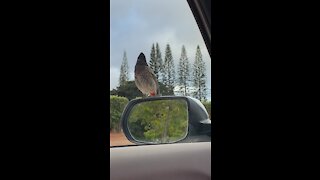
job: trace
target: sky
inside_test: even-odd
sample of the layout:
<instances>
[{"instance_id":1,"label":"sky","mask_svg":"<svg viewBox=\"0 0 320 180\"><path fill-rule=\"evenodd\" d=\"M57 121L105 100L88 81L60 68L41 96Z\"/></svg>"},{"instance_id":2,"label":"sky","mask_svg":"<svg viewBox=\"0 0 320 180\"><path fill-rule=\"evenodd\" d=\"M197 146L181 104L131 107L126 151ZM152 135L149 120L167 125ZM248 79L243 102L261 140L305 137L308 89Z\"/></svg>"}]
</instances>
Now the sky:
<instances>
[{"instance_id":1,"label":"sky","mask_svg":"<svg viewBox=\"0 0 320 180\"><path fill-rule=\"evenodd\" d=\"M110 49L110 90L117 87L120 73L120 67L122 62L124 51L126 51L129 68L129 79L134 81L134 68L138 55L143 51L149 63L152 44L158 42L160 47L162 58L164 61L164 57L166 44L170 44L176 69L180 58L182 45L185 46L190 64L192 65L194 61L197 45L201 46L200 47L203 59L205 61L207 74L207 85L208 89L211 89L211 60L200 32L192 13L186 1L184 0L111 0L110 5ZM208 99L211 99L210 93L208 91Z\"/></svg>"}]
</instances>

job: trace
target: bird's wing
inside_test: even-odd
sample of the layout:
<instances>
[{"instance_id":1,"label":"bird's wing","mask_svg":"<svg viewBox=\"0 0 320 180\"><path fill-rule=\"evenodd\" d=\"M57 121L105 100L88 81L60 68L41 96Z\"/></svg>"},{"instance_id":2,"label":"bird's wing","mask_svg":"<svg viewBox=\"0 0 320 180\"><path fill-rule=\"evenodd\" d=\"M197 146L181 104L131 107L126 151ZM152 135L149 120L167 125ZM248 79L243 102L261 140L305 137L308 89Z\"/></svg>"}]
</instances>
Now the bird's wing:
<instances>
[{"instance_id":1,"label":"bird's wing","mask_svg":"<svg viewBox=\"0 0 320 180\"><path fill-rule=\"evenodd\" d=\"M160 94L160 90L157 78L156 77L156 76L153 71L149 66L148 69L148 70L151 74L156 86L157 92L155 92L158 96Z\"/></svg>"},{"instance_id":2,"label":"bird's wing","mask_svg":"<svg viewBox=\"0 0 320 180\"><path fill-rule=\"evenodd\" d=\"M157 81L156 76L153 71L149 66L148 68L147 68L150 73L151 73L153 78Z\"/></svg>"}]
</instances>

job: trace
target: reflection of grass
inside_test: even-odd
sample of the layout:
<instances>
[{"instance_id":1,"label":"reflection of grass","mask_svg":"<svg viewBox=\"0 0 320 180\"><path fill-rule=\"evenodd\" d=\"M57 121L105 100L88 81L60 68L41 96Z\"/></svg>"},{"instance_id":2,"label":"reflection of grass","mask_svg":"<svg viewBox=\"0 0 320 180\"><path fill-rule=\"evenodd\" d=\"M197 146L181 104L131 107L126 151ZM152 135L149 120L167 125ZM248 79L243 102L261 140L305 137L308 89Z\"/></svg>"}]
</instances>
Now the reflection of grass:
<instances>
[{"instance_id":1,"label":"reflection of grass","mask_svg":"<svg viewBox=\"0 0 320 180\"><path fill-rule=\"evenodd\" d=\"M151 142L159 141L168 142L176 141L186 136L187 130L188 120L187 105L184 100L158 100L154 101L144 102L136 106L132 111L129 120L129 127L132 135L137 139L142 141Z\"/></svg>"}]
</instances>

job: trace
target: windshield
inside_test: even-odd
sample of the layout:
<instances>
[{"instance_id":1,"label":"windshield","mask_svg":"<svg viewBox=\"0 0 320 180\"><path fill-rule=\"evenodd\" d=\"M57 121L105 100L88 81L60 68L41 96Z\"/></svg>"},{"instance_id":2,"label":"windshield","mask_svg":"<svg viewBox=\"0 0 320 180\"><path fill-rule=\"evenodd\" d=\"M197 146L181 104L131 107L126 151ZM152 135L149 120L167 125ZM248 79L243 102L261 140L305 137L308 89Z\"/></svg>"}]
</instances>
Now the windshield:
<instances>
[{"instance_id":1,"label":"windshield","mask_svg":"<svg viewBox=\"0 0 320 180\"><path fill-rule=\"evenodd\" d=\"M211 60L196 22L186 0L181 0L111 0L110 5L111 11L110 18L110 49L110 136L111 146L119 146L132 144L124 135L120 125L120 118L123 111L130 100L138 98L143 98L158 92L143 92L153 88L151 85L146 87L136 82L137 75L135 73L135 67L140 53L143 53L148 67L153 71L155 79L151 82L157 82L158 86L153 86L161 91L158 94L162 95L191 96L201 101L211 115ZM136 71L139 73L145 71Z\"/></svg>"}]
</instances>

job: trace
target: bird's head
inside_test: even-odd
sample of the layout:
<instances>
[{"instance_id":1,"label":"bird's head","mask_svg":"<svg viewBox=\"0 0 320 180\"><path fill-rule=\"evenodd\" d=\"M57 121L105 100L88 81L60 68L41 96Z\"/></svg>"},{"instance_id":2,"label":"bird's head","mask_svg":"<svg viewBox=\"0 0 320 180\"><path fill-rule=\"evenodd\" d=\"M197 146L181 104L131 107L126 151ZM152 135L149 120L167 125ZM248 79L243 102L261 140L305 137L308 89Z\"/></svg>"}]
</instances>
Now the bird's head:
<instances>
[{"instance_id":1,"label":"bird's head","mask_svg":"<svg viewBox=\"0 0 320 180\"><path fill-rule=\"evenodd\" d=\"M143 53L139 53L141 54L139 55L137 60L136 65L143 65L148 66L148 65L146 61L145 55Z\"/></svg>"}]
</instances>

